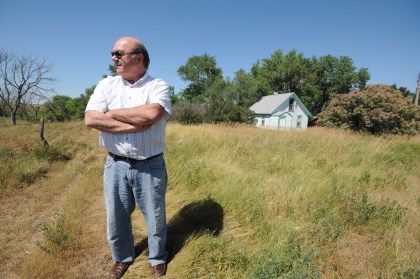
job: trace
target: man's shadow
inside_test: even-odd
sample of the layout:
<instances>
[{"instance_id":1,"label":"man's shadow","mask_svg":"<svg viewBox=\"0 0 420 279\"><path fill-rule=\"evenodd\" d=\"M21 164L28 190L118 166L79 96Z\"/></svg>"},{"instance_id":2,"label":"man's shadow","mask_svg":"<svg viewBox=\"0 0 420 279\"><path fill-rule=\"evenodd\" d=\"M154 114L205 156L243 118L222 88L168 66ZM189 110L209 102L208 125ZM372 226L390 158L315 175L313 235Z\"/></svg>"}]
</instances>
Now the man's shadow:
<instances>
[{"instance_id":1,"label":"man's shadow","mask_svg":"<svg viewBox=\"0 0 420 279\"><path fill-rule=\"evenodd\" d=\"M183 247L188 237L194 234L198 234L203 232L215 236L219 235L223 228L223 224L224 212L222 206L210 198L201 200L193 202L183 207L168 223L167 245L168 255L167 262L168 264ZM136 245L136 257L138 257L141 253L147 249L147 238L145 238Z\"/></svg>"}]
</instances>

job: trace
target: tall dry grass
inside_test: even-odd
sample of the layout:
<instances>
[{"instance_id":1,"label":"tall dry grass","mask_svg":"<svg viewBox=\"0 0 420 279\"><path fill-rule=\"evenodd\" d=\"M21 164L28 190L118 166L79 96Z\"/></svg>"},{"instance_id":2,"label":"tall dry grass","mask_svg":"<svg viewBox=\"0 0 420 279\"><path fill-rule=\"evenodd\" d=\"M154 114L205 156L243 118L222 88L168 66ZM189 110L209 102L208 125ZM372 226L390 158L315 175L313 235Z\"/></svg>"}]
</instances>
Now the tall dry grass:
<instances>
[{"instance_id":1,"label":"tall dry grass","mask_svg":"<svg viewBox=\"0 0 420 279\"><path fill-rule=\"evenodd\" d=\"M284 132L261 130L246 126L200 126L187 128L174 125L168 136L172 144L168 147L169 162L176 162L172 167L172 191L186 192L194 199L208 196L220 203L225 212L224 237L229 240L217 249L210 250L216 255L207 252L203 265L196 271L202 275L216 274L214 278L266 278L289 277L357 278L417 276L418 272L419 249L418 244L419 167L420 149L419 138L409 139L398 137L381 138L325 129L310 129L306 132ZM198 252L190 258L195 260L195 267L204 255ZM210 265L206 263L209 256L213 258Z\"/></svg>"},{"instance_id":2,"label":"tall dry grass","mask_svg":"<svg viewBox=\"0 0 420 279\"><path fill-rule=\"evenodd\" d=\"M419 276L419 234L420 138L375 137L319 128L310 129L305 132L263 130L248 126L203 125L186 127L170 122L167 133L167 150L165 154L170 179L167 195L170 261L167 278L415 278ZM85 129L81 123L47 124L46 137L57 150L52 155L33 144L26 144L29 137L36 143L38 125L24 125L15 128L4 124L0 127L0 162L7 166L7 180L3 179L0 210L2 227L0 231L0 261L6 263L0 267L0 276L6 278L105 278L112 263L106 241L104 209L102 194L102 168L105 152L97 147L97 131ZM133 217L138 257L124 278L151 278L147 263L146 228L140 214L137 210ZM42 166L45 173L27 180L21 178L25 173L36 174ZM4 135L27 134L17 140L1 140ZM61 160L53 155L61 154L70 160ZM30 165L20 158L32 157Z\"/></svg>"}]
</instances>

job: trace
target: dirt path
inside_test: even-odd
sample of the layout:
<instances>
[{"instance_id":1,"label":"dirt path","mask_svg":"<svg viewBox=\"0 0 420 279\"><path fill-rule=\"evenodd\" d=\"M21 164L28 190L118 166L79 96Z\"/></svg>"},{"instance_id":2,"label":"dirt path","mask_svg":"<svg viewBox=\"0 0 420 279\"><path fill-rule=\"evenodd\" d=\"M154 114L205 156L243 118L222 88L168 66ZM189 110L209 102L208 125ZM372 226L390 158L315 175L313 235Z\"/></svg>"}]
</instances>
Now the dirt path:
<instances>
[{"instance_id":1,"label":"dirt path","mask_svg":"<svg viewBox=\"0 0 420 279\"><path fill-rule=\"evenodd\" d=\"M80 181L91 168L97 168L102 165L101 161L104 155L97 148L97 133L93 131L86 131L79 132L81 126L72 124L65 132L59 134L59 138L55 137L51 140L54 142L54 138L60 140L68 133L73 135L71 141L75 140L74 148L79 150L72 150L73 156L71 160L57 163L51 166L45 176L34 183L0 197L0 278L22 278L22 264L30 261L39 255L39 245L44 239L43 226L54 222L62 211L66 201L78 186ZM87 144L95 147L88 153L79 147ZM99 196L91 198L98 201L93 202L92 211L103 199Z\"/></svg>"}]
</instances>

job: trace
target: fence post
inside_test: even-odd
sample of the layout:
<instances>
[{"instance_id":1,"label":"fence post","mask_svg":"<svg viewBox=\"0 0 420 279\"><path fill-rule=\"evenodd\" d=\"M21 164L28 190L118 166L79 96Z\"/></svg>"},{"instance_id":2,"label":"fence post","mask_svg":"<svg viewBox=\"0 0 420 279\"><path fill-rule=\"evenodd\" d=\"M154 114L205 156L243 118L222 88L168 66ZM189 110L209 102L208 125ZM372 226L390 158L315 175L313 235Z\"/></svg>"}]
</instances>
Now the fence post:
<instances>
[{"instance_id":1,"label":"fence post","mask_svg":"<svg viewBox=\"0 0 420 279\"><path fill-rule=\"evenodd\" d=\"M40 138L41 140L44 144L44 146L49 146L48 142L47 141L44 137L44 118L41 118L40 131Z\"/></svg>"},{"instance_id":2,"label":"fence post","mask_svg":"<svg viewBox=\"0 0 420 279\"><path fill-rule=\"evenodd\" d=\"M417 106L419 101L420 89L420 75L419 73L418 83L416 91L415 100L415 105Z\"/></svg>"}]
</instances>

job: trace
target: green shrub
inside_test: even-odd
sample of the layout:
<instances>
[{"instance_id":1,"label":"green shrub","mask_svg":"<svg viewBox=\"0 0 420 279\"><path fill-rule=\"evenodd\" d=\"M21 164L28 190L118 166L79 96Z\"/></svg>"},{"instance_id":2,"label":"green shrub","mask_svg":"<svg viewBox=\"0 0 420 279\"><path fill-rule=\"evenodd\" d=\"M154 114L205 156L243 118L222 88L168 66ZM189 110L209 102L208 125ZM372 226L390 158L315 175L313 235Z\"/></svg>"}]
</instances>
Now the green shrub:
<instances>
[{"instance_id":1,"label":"green shrub","mask_svg":"<svg viewBox=\"0 0 420 279\"><path fill-rule=\"evenodd\" d=\"M28 185L33 184L37 177L37 173L33 173L31 172L29 173L24 173L19 176L19 181Z\"/></svg>"},{"instance_id":2,"label":"green shrub","mask_svg":"<svg viewBox=\"0 0 420 279\"><path fill-rule=\"evenodd\" d=\"M403 272L401 277L405 279L416 279L420 278L420 268L411 268L407 270L406 270Z\"/></svg>"},{"instance_id":3,"label":"green shrub","mask_svg":"<svg viewBox=\"0 0 420 279\"><path fill-rule=\"evenodd\" d=\"M253 112L248 109L233 104L222 100L213 100L206 105L205 122L208 123L219 123L224 122L231 123L235 122L240 123L247 123L252 122L253 116Z\"/></svg>"},{"instance_id":4,"label":"green shrub","mask_svg":"<svg viewBox=\"0 0 420 279\"><path fill-rule=\"evenodd\" d=\"M69 158L60 147L56 146L40 146L33 151L35 156L38 160L46 160L49 162L55 162L59 161L68 160Z\"/></svg>"},{"instance_id":5,"label":"green shrub","mask_svg":"<svg viewBox=\"0 0 420 279\"><path fill-rule=\"evenodd\" d=\"M11 150L7 148L3 149L0 149L0 159L5 159L5 160L13 156L14 155L12 150Z\"/></svg>"},{"instance_id":6,"label":"green shrub","mask_svg":"<svg viewBox=\"0 0 420 279\"><path fill-rule=\"evenodd\" d=\"M56 254L64 250L68 246L69 242L69 235L66 231L65 224L65 219L63 215L58 215L54 223L45 223L41 226L43 231L45 240L44 243L38 243L38 246L43 250L49 254Z\"/></svg>"},{"instance_id":7,"label":"green shrub","mask_svg":"<svg viewBox=\"0 0 420 279\"><path fill-rule=\"evenodd\" d=\"M198 124L203 123L203 108L201 105L195 104L184 103L184 104L176 106L174 109L173 117L172 119L179 121L181 124L188 125Z\"/></svg>"},{"instance_id":8,"label":"green shrub","mask_svg":"<svg viewBox=\"0 0 420 279\"><path fill-rule=\"evenodd\" d=\"M349 197L349 203L351 208L350 217L348 221L356 225L366 225L370 223L373 223L377 225L381 225L381 224L386 226L399 224L401 221L407 209L403 207L396 202L385 201L378 204L368 202L368 197L367 193L363 193L361 201L357 201L354 197Z\"/></svg>"},{"instance_id":9,"label":"green shrub","mask_svg":"<svg viewBox=\"0 0 420 279\"><path fill-rule=\"evenodd\" d=\"M319 268L314 263L314 256L312 250L304 251L301 246L300 239L287 245L286 249L278 251L272 250L265 251L256 255L251 262L249 267L251 270L248 279L261 279L265 278L269 279L274 278L320 278Z\"/></svg>"},{"instance_id":10,"label":"green shrub","mask_svg":"<svg viewBox=\"0 0 420 279\"><path fill-rule=\"evenodd\" d=\"M410 97L404 97L400 91L385 85L369 85L364 90L348 94L334 95L329 105L320 115L320 119L323 124L328 127L333 127L365 132L378 135L385 134L416 135L420 130L420 111L419 107L414 105Z\"/></svg>"}]
</instances>

